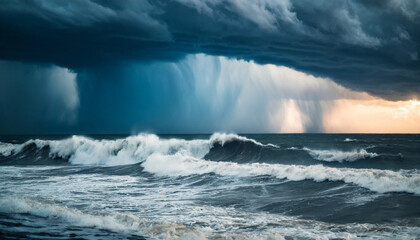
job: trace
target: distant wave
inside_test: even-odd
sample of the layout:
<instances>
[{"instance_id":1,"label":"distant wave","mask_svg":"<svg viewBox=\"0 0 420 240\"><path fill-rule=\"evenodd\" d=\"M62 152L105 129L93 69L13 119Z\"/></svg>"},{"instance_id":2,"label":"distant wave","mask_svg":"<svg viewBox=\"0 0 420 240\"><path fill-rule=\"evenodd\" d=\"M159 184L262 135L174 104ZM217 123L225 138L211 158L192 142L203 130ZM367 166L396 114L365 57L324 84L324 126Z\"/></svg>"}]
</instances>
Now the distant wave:
<instances>
[{"instance_id":1,"label":"distant wave","mask_svg":"<svg viewBox=\"0 0 420 240\"><path fill-rule=\"evenodd\" d=\"M345 137L344 142L353 142L358 140L356 139L346 138Z\"/></svg>"},{"instance_id":2,"label":"distant wave","mask_svg":"<svg viewBox=\"0 0 420 240\"><path fill-rule=\"evenodd\" d=\"M279 148L279 146L270 143L266 144L263 144L253 139L248 138L234 134L218 133L214 133L210 138L210 142L212 146L215 143L219 143L223 146L225 143L234 141L249 142L250 142L256 145L264 147L268 147Z\"/></svg>"},{"instance_id":3,"label":"distant wave","mask_svg":"<svg viewBox=\"0 0 420 240\"><path fill-rule=\"evenodd\" d=\"M321 150L311 149L306 147L300 148L294 147L290 147L286 149L288 150L292 150L307 151L312 158L319 161L332 162L353 162L359 160L370 158L374 158L379 156L380 155L374 152L369 152L365 149L358 149L350 151L343 151L331 149L332 150Z\"/></svg>"},{"instance_id":4,"label":"distant wave","mask_svg":"<svg viewBox=\"0 0 420 240\"><path fill-rule=\"evenodd\" d=\"M315 150L307 148L303 148L303 150L307 151L314 159L322 161L331 162L342 162L346 161L349 162L353 162L361 159L372 158L379 156L377 153L372 152L368 152L364 149L355 150L351 151L327 150Z\"/></svg>"}]
</instances>

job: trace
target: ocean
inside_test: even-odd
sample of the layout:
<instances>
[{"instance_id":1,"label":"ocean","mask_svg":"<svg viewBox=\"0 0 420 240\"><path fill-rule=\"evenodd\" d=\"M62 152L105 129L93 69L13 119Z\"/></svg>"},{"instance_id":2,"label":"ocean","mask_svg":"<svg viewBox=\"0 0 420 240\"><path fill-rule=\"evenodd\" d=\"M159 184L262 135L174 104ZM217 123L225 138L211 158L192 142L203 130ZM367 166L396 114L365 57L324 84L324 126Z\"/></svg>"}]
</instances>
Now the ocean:
<instances>
[{"instance_id":1,"label":"ocean","mask_svg":"<svg viewBox=\"0 0 420 240\"><path fill-rule=\"evenodd\" d=\"M131 136L4 136L0 138L0 239L364 239L414 239L420 237L420 135L388 134L262 134L241 135L217 133L209 135L164 135L142 134Z\"/></svg>"}]
</instances>

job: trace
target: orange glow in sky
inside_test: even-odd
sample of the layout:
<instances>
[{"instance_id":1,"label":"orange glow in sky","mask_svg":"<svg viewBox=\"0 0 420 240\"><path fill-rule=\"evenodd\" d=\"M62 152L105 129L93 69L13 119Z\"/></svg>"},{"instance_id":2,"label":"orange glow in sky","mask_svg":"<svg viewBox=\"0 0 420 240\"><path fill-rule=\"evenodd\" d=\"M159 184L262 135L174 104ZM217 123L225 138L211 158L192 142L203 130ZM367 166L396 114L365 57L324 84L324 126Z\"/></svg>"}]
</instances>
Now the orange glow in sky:
<instances>
[{"instance_id":1,"label":"orange glow in sky","mask_svg":"<svg viewBox=\"0 0 420 240\"><path fill-rule=\"evenodd\" d=\"M409 101L396 101L396 102L379 99L365 100L357 100L341 99L334 101L333 106L324 116L323 120L325 132L342 133L346 132L349 133L420 133L420 101L413 100Z\"/></svg>"}]
</instances>

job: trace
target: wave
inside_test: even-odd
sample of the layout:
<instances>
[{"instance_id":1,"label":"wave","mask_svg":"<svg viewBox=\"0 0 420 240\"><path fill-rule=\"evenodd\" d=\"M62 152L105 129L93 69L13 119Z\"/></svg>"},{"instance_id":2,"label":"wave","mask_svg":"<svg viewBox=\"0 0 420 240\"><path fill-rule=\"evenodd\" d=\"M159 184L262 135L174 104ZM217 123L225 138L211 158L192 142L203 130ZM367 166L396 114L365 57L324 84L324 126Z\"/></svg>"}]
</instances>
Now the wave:
<instances>
[{"instance_id":1,"label":"wave","mask_svg":"<svg viewBox=\"0 0 420 240\"><path fill-rule=\"evenodd\" d=\"M214 143L220 143L222 146L229 142L235 142L233 141L243 142L247 142L252 143L258 146L265 147L280 148L278 145L272 144L271 143L265 144L259 142L253 139L248 138L234 134L219 133L215 133L210 137L210 141L211 145L214 145Z\"/></svg>"},{"instance_id":2,"label":"wave","mask_svg":"<svg viewBox=\"0 0 420 240\"><path fill-rule=\"evenodd\" d=\"M233 162L218 162L208 161L191 157L176 154L174 155L152 155L146 161L142 163L144 170L158 175L169 176L187 176L197 174L215 173L222 176L245 177L249 177L266 175L282 179L287 179L293 181L312 180L317 182L328 181L340 181L357 185L378 193L395 192L405 192L420 195L420 175L396 172L388 170L368 169L336 168L328 167L321 165L308 165L310 166L298 165L268 164L264 163L240 164Z\"/></svg>"},{"instance_id":3,"label":"wave","mask_svg":"<svg viewBox=\"0 0 420 240\"><path fill-rule=\"evenodd\" d=\"M376 153L372 152L368 152L364 149L355 150L351 151L327 150L315 150L307 148L305 148L301 149L306 151L316 160L324 161L329 162L342 162L346 161L348 162L352 162L363 159L370 158L374 158L380 156Z\"/></svg>"},{"instance_id":4,"label":"wave","mask_svg":"<svg viewBox=\"0 0 420 240\"><path fill-rule=\"evenodd\" d=\"M59 158L68 160L71 164L92 165L104 165L109 166L135 164L144 161L150 156L154 154L171 155L178 153L187 156L202 158L216 145L224 146L225 144L234 142L247 143L260 147L277 147L276 145L270 144L263 144L254 140L234 134L215 133L208 139L185 140L172 138L170 139L162 139L155 135L151 134L142 134L121 139L111 140L97 140L81 136L74 136L70 138L62 140L48 140L32 139L22 144L0 143L0 154L5 157L22 154L28 151L36 151L43 150L48 151L48 158Z\"/></svg>"},{"instance_id":5,"label":"wave","mask_svg":"<svg viewBox=\"0 0 420 240\"><path fill-rule=\"evenodd\" d=\"M121 139L111 140L97 140L82 136L74 136L70 138L61 140L48 140L32 139L21 144L4 143L0 142L0 155L6 157L18 155L21 158L27 155L33 156L27 160L31 163L37 163L46 157L50 160L44 162L51 163L51 159L61 159L68 160L71 164L88 165L104 165L109 166L134 164L145 161L148 157L154 154L167 155L180 154L197 158L204 158L219 161L233 161L245 163L258 161L261 155L261 151L265 149L280 150L279 146L270 143L266 145L255 140L233 134L215 133L208 139L202 139L188 140L172 138L170 139L164 139L152 134L142 134ZM378 154L369 152L364 149L349 151L348 152L336 150L315 150L308 148L299 148L292 147L282 150L303 150L308 152L311 157L315 160L330 162L341 162L346 161L351 162L362 159L378 157ZM273 161L282 161L281 156L274 152L266 153L264 156L270 158L264 160Z\"/></svg>"}]
</instances>

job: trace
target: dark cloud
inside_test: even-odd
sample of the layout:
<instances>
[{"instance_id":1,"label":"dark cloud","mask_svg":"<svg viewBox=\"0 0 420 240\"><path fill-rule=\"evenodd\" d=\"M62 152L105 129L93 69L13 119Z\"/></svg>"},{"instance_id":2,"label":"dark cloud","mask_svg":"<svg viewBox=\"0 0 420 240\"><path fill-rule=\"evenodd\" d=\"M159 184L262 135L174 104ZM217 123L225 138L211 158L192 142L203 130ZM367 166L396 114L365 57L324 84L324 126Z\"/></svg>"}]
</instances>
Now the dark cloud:
<instances>
[{"instance_id":1,"label":"dark cloud","mask_svg":"<svg viewBox=\"0 0 420 240\"><path fill-rule=\"evenodd\" d=\"M405 99L420 95L420 66L418 45L420 38L420 3L416 0L397 1L393 0L369 1L355 0L351 1L303 0L278 1L190 0L157 1L57 0L46 1L36 0L7 1L2 0L0 6L0 58L11 60L52 63L70 68L77 72L91 68L102 68L129 61L178 60L191 53L206 53L287 66L319 76L330 77L339 83L357 90L361 90L390 99Z\"/></svg>"}]
</instances>

